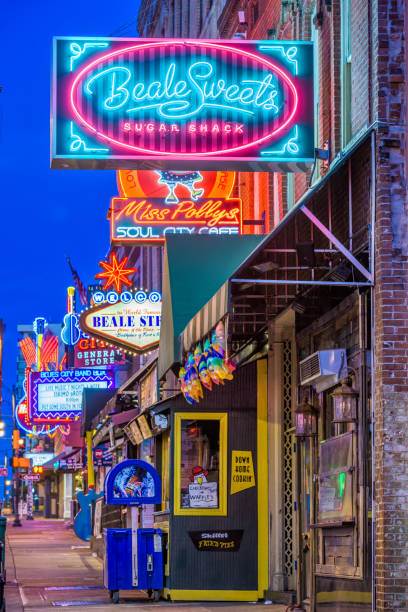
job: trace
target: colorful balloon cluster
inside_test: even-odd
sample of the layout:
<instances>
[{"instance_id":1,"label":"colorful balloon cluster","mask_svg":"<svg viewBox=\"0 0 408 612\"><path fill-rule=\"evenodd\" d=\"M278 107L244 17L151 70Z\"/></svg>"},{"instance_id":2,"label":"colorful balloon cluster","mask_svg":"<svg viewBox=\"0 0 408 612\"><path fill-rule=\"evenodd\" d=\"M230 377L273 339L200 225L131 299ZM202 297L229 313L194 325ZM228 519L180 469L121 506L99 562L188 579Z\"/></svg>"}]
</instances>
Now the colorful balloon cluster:
<instances>
[{"instance_id":1,"label":"colorful balloon cluster","mask_svg":"<svg viewBox=\"0 0 408 612\"><path fill-rule=\"evenodd\" d=\"M199 343L193 353L188 353L185 365L180 368L179 377L182 392L188 403L195 405L203 398L203 387L212 390L213 383L217 385L224 384L224 380L233 380L233 373L236 368L235 364L226 357L225 329L223 323L219 322L211 338L211 343L207 338L204 343L204 350Z\"/></svg>"}]
</instances>

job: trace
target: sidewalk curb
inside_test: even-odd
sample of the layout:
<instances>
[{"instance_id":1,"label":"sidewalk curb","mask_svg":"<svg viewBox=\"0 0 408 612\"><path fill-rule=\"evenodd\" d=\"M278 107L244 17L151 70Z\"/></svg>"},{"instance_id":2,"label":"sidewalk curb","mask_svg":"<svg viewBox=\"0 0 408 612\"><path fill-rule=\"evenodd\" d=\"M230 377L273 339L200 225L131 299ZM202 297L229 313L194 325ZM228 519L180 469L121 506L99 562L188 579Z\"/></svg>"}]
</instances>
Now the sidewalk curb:
<instances>
[{"instance_id":1,"label":"sidewalk curb","mask_svg":"<svg viewBox=\"0 0 408 612\"><path fill-rule=\"evenodd\" d=\"M6 575L5 596L7 612L23 612L24 608L21 596L20 586L17 579L16 569L15 565L13 552L8 539L7 532L6 534L6 548L5 555Z\"/></svg>"}]
</instances>

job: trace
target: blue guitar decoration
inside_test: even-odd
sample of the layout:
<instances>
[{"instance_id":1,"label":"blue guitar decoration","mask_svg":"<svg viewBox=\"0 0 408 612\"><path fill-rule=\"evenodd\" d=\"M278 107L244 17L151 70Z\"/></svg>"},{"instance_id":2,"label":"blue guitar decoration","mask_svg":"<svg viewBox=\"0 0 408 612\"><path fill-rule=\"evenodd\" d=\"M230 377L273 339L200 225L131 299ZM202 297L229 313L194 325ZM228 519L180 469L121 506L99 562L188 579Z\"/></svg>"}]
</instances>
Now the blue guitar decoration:
<instances>
[{"instance_id":1,"label":"blue guitar decoration","mask_svg":"<svg viewBox=\"0 0 408 612\"><path fill-rule=\"evenodd\" d=\"M74 519L74 531L77 537L85 541L89 542L92 534L91 507L92 503L104 496L104 491L98 494L91 488L86 495L80 490L77 494L77 500L80 505L80 509Z\"/></svg>"},{"instance_id":2,"label":"blue guitar decoration","mask_svg":"<svg viewBox=\"0 0 408 612\"><path fill-rule=\"evenodd\" d=\"M72 346L76 344L79 340L81 336L81 331L79 327L79 316L73 313L69 313L64 316L64 325L61 331L61 337L63 341L66 345Z\"/></svg>"}]
</instances>

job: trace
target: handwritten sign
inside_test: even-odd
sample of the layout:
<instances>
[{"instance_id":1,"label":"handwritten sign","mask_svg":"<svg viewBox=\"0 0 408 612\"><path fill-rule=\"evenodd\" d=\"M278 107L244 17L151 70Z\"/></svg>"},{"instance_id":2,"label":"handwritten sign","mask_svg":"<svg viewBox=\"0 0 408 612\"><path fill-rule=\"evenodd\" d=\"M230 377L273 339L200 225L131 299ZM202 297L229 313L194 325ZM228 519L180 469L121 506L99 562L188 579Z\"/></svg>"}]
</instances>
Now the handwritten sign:
<instances>
[{"instance_id":1,"label":"handwritten sign","mask_svg":"<svg viewBox=\"0 0 408 612\"><path fill-rule=\"evenodd\" d=\"M253 465L252 452L250 451L238 451L232 450L231 471L231 494L237 493L248 488L254 487L256 485Z\"/></svg>"},{"instance_id":2,"label":"handwritten sign","mask_svg":"<svg viewBox=\"0 0 408 612\"><path fill-rule=\"evenodd\" d=\"M214 482L201 483L203 484L193 483L189 485L189 490L190 508L218 508L218 483Z\"/></svg>"}]
</instances>

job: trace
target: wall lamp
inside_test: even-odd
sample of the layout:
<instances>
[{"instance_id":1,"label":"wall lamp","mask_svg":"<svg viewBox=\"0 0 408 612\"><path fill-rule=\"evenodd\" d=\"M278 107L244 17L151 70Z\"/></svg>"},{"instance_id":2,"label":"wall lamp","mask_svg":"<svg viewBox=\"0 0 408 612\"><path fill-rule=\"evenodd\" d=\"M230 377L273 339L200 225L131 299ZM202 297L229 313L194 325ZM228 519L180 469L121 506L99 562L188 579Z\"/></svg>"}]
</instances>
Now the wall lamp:
<instances>
[{"instance_id":1,"label":"wall lamp","mask_svg":"<svg viewBox=\"0 0 408 612\"><path fill-rule=\"evenodd\" d=\"M333 423L351 423L357 421L357 411L359 392L350 385L348 384L349 378L348 371L352 372L355 377L356 373L354 369L350 367L346 367L341 370L340 376L344 371L345 373L341 381L341 386L339 387L331 394L333 411Z\"/></svg>"}]
</instances>

